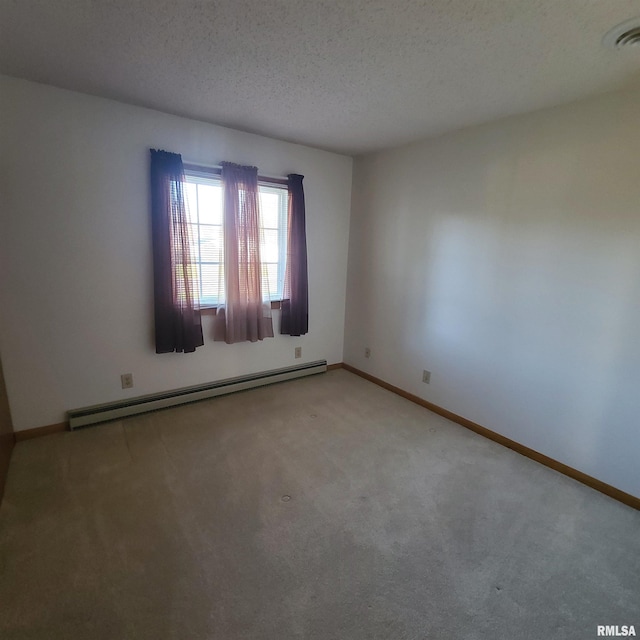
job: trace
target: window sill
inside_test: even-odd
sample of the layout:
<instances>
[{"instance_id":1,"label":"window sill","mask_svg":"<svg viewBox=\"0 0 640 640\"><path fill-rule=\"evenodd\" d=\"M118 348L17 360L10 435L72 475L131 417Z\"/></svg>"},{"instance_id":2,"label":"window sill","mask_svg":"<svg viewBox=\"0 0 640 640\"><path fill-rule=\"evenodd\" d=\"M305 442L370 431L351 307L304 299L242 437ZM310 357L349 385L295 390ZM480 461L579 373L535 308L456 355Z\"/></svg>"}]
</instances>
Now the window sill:
<instances>
[{"instance_id":1,"label":"window sill","mask_svg":"<svg viewBox=\"0 0 640 640\"><path fill-rule=\"evenodd\" d=\"M216 307L204 307L200 309L201 314L208 315L216 315L217 309ZM281 301L271 301L271 309L281 309Z\"/></svg>"}]
</instances>

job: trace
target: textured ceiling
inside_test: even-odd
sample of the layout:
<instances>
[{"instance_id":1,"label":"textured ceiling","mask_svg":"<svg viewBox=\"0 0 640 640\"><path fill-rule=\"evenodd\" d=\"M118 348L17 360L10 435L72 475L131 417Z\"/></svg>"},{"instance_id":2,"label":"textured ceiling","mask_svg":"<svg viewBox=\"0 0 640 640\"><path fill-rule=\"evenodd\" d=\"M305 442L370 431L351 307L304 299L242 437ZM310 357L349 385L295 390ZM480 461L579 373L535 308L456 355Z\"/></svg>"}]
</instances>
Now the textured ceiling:
<instances>
[{"instance_id":1,"label":"textured ceiling","mask_svg":"<svg viewBox=\"0 0 640 640\"><path fill-rule=\"evenodd\" d=\"M640 83L640 47L615 52L600 46L604 33L618 23L640 14L640 0L72 0L0 0L0 72L253 132L351 154L380 149L451 130Z\"/></svg>"}]
</instances>

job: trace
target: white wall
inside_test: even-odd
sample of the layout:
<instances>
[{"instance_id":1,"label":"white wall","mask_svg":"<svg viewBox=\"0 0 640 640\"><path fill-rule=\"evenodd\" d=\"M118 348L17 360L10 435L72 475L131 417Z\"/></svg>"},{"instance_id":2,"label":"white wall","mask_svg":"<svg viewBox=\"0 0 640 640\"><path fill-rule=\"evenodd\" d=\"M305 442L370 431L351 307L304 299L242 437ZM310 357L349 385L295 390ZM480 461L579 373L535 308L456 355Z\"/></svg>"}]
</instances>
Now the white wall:
<instances>
[{"instance_id":1,"label":"white wall","mask_svg":"<svg viewBox=\"0 0 640 640\"><path fill-rule=\"evenodd\" d=\"M350 241L345 361L378 377L630 493L640 497L640 103L640 91L615 94L468 129L409 146L360 158L355 161ZM432 370L431 385L421 383L422 369ZM364 359L364 347L371 347L371 359Z\"/></svg>"},{"instance_id":2,"label":"white wall","mask_svg":"<svg viewBox=\"0 0 640 640\"><path fill-rule=\"evenodd\" d=\"M352 162L350 158L98 98L0 76L0 186L2 213L0 244L0 344L15 430L22 430L63 421L68 409L320 359L333 363L342 361ZM154 354L148 170L150 146L181 153L186 161L214 164L224 160L256 165L264 175L305 174L310 296L310 333L303 338L279 337L254 344L227 345L211 341L211 317L204 319L205 346L192 354ZM135 388L124 392L120 387L120 373L133 372ZM294 346L302 346L303 360L294 361ZM279 326L278 312L274 312L275 327Z\"/></svg>"}]
</instances>

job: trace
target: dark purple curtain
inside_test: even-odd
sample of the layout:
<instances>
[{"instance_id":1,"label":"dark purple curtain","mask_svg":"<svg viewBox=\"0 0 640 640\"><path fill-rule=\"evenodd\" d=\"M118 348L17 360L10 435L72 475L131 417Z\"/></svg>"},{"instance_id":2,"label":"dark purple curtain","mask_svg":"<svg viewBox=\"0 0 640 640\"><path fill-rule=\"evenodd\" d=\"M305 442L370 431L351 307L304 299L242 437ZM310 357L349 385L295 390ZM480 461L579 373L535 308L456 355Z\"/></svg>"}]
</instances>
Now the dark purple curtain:
<instances>
[{"instance_id":1,"label":"dark purple curtain","mask_svg":"<svg viewBox=\"0 0 640 640\"><path fill-rule=\"evenodd\" d=\"M179 352L194 352L197 347L204 345L198 296L196 292L197 282L197 266L194 262L185 198L185 181L181 155L163 151L151 150L151 199L154 277L155 325L156 353Z\"/></svg>"},{"instance_id":2,"label":"dark purple curtain","mask_svg":"<svg viewBox=\"0 0 640 640\"><path fill-rule=\"evenodd\" d=\"M302 183L304 176L291 173L288 177L288 232L287 261L285 275L284 292L281 309L281 320L280 333L295 336L305 335L308 331L308 285L307 256L304 191Z\"/></svg>"}]
</instances>

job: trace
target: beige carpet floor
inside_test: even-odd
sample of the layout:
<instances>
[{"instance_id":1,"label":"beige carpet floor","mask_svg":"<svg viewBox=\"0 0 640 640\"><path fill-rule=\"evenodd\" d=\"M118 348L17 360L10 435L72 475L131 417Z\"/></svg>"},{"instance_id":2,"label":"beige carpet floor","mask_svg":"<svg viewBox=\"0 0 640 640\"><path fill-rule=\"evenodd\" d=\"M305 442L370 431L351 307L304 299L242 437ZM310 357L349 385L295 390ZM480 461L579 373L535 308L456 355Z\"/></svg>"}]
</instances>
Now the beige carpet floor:
<instances>
[{"instance_id":1,"label":"beige carpet floor","mask_svg":"<svg viewBox=\"0 0 640 640\"><path fill-rule=\"evenodd\" d=\"M596 638L596 625L634 625L640 635L640 513L340 369L330 373L85 429L19 443L14 452L0 518L0 636L3 640L42 639L342 639L491 640Z\"/></svg>"}]
</instances>

